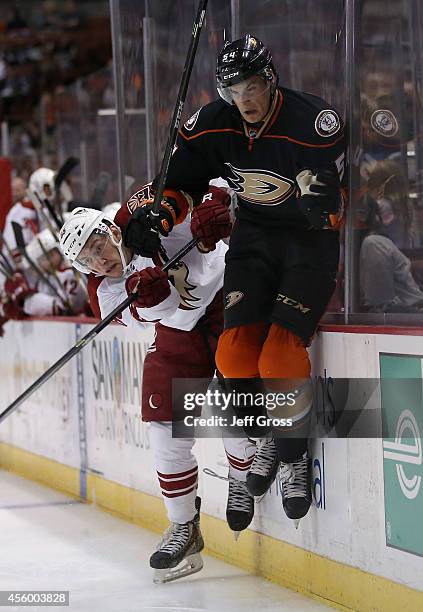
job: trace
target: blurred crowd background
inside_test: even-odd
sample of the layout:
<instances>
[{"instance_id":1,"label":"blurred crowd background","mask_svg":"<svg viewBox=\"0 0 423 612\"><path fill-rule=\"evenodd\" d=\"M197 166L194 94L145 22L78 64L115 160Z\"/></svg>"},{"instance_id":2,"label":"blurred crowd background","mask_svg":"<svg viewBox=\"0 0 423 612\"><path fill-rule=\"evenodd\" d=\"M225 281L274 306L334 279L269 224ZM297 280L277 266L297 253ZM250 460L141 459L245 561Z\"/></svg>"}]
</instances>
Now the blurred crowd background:
<instances>
[{"instance_id":1,"label":"blurred crowd background","mask_svg":"<svg viewBox=\"0 0 423 612\"><path fill-rule=\"evenodd\" d=\"M21 0L10 2L2 1L0 24L0 121L7 124L7 132L2 136L9 141L2 144L3 150L12 159L14 171L27 180L32 172L41 165L54 166L58 164L58 115L75 111L71 85L80 79L110 66L112 53L111 46L109 5L107 0L89 0L84 2L72 0L46 0L38 2ZM89 80L90 89L85 92L85 98L98 97L103 84Z\"/></svg>"}]
</instances>

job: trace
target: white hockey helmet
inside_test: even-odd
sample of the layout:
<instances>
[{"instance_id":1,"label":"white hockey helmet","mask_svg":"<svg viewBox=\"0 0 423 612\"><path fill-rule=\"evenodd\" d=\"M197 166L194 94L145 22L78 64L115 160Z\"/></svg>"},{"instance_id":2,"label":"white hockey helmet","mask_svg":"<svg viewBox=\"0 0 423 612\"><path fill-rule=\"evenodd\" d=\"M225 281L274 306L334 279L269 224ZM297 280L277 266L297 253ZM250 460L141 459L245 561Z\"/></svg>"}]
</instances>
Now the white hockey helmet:
<instances>
[{"instance_id":1,"label":"white hockey helmet","mask_svg":"<svg viewBox=\"0 0 423 612\"><path fill-rule=\"evenodd\" d=\"M103 212L108 215L112 216L114 219L114 217L117 212L121 207L122 206L120 202L112 202L102 207Z\"/></svg>"},{"instance_id":2,"label":"white hockey helmet","mask_svg":"<svg viewBox=\"0 0 423 612\"><path fill-rule=\"evenodd\" d=\"M82 207L78 207L72 211L62 227L60 231L59 238L61 249L67 259L71 262L73 267L79 271L86 274L93 273L91 270L77 261L78 256L91 235L96 232L108 235L118 250L124 270L127 265L122 249L122 237L118 242L115 238L110 228L113 224L117 227L113 220L112 216L102 211L95 209Z\"/></svg>"},{"instance_id":3,"label":"white hockey helmet","mask_svg":"<svg viewBox=\"0 0 423 612\"><path fill-rule=\"evenodd\" d=\"M48 168L42 167L33 172L30 177L29 182L29 187L30 191L38 193L42 197L46 196L44 189L45 186L48 186L51 192L51 198L54 194L55 187L54 183L54 179L55 175L54 171Z\"/></svg>"},{"instance_id":4,"label":"white hockey helmet","mask_svg":"<svg viewBox=\"0 0 423 612\"><path fill-rule=\"evenodd\" d=\"M26 249L27 253L32 260L37 263L41 257L55 249L61 252L60 246L58 242L50 230L47 228L35 235L31 242L27 245Z\"/></svg>"}]
</instances>

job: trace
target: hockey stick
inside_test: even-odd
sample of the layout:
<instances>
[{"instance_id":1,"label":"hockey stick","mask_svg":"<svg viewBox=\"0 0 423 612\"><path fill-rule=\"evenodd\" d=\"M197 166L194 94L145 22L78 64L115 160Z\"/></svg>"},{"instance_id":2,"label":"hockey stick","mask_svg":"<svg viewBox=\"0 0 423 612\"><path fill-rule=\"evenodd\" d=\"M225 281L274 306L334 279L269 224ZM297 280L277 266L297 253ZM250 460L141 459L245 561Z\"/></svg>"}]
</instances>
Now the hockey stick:
<instances>
[{"instance_id":1,"label":"hockey stick","mask_svg":"<svg viewBox=\"0 0 423 612\"><path fill-rule=\"evenodd\" d=\"M0 232L0 256L2 259L4 263L3 264L11 273L12 275L15 271L15 260L8 245L5 240L1 231ZM3 247L5 248L8 254L11 258L11 262L6 256L3 252Z\"/></svg>"},{"instance_id":2,"label":"hockey stick","mask_svg":"<svg viewBox=\"0 0 423 612\"><path fill-rule=\"evenodd\" d=\"M104 200L107 191L109 187L111 177L109 173L105 171L101 171L98 176L92 195L87 206L94 209L101 210Z\"/></svg>"},{"instance_id":3,"label":"hockey stick","mask_svg":"<svg viewBox=\"0 0 423 612\"><path fill-rule=\"evenodd\" d=\"M61 281L52 260L51 255L45 248L42 241L37 235L37 242L42 252L48 263L50 273L54 278L58 286L63 293L65 299L67 304L69 304L72 314L75 314L75 310L71 300L68 296L64 285ZM60 253L60 247L57 244L57 249Z\"/></svg>"},{"instance_id":4,"label":"hockey stick","mask_svg":"<svg viewBox=\"0 0 423 612\"><path fill-rule=\"evenodd\" d=\"M24 271L19 269L16 259L6 241L1 231L0 232L0 237L1 245L4 246L8 253L11 261L0 251L0 256L4 262L3 266L5 269L6 265L9 271L10 269L10 278L13 278L15 272L19 271L25 279L28 285L30 285L28 281L27 276Z\"/></svg>"},{"instance_id":5,"label":"hockey stick","mask_svg":"<svg viewBox=\"0 0 423 612\"><path fill-rule=\"evenodd\" d=\"M188 87L193 65L201 31L204 21L207 4L207 0L200 0L197 13L192 31L192 37L187 54L185 65L183 71L177 99L171 123L169 137L167 143L157 184L155 190L155 194L151 212L154 222L152 227L155 227L159 215L159 211L170 161L176 140Z\"/></svg>"},{"instance_id":6,"label":"hockey stick","mask_svg":"<svg viewBox=\"0 0 423 612\"><path fill-rule=\"evenodd\" d=\"M62 211L60 204L60 189L63 182L70 173L79 163L79 159L72 156L65 160L65 161L59 169L54 179L54 203L56 207L60 213L61 222L59 228L63 223Z\"/></svg>"},{"instance_id":7,"label":"hockey stick","mask_svg":"<svg viewBox=\"0 0 423 612\"><path fill-rule=\"evenodd\" d=\"M12 279L13 278L12 275L5 265L4 266L0 261L0 272L4 277L8 279Z\"/></svg>"},{"instance_id":8,"label":"hockey stick","mask_svg":"<svg viewBox=\"0 0 423 612\"><path fill-rule=\"evenodd\" d=\"M36 211L40 218L42 217L47 227L51 232L56 239L58 239L56 231L53 226L51 220L44 209L45 204L37 192L27 189L26 194L27 196L33 204ZM56 224L58 230L61 226L59 219L54 215L53 219Z\"/></svg>"},{"instance_id":9,"label":"hockey stick","mask_svg":"<svg viewBox=\"0 0 423 612\"><path fill-rule=\"evenodd\" d=\"M88 344L110 323L136 299L136 290L103 319L45 372L0 414L0 423L38 389L83 348ZM192 239L165 264L161 270L165 271L169 269L198 244L198 239Z\"/></svg>"},{"instance_id":10,"label":"hockey stick","mask_svg":"<svg viewBox=\"0 0 423 612\"><path fill-rule=\"evenodd\" d=\"M8 259L4 254L4 253L0 251L0 256L2 260L2 266L9 271L10 274L12 274L16 271L15 270L11 264ZM0 247L1 249L1 244Z\"/></svg>"},{"instance_id":11,"label":"hockey stick","mask_svg":"<svg viewBox=\"0 0 423 612\"><path fill-rule=\"evenodd\" d=\"M79 159L75 157L70 156L62 165L59 169L54 179L55 192L58 193L61 185L66 178L70 173L79 163Z\"/></svg>"},{"instance_id":12,"label":"hockey stick","mask_svg":"<svg viewBox=\"0 0 423 612\"><path fill-rule=\"evenodd\" d=\"M40 197L39 194L28 189L27 190L27 195L34 205L37 212L44 220L48 229L49 229L56 241L59 242L59 237L43 207L43 201ZM62 225L50 205L48 208L56 224L58 232L60 230ZM75 271L75 277L85 293L88 296L86 287L78 272ZM44 202L45 205L49 204L47 199Z\"/></svg>"},{"instance_id":13,"label":"hockey stick","mask_svg":"<svg viewBox=\"0 0 423 612\"><path fill-rule=\"evenodd\" d=\"M0 238L2 246L4 246L12 263L16 265L15 257L11 249L5 239L2 232L0 230ZM8 263L11 269L14 267L10 264L9 260ZM4 259L5 257L3 253Z\"/></svg>"},{"instance_id":14,"label":"hockey stick","mask_svg":"<svg viewBox=\"0 0 423 612\"><path fill-rule=\"evenodd\" d=\"M55 286L50 282L48 278L38 267L35 263L29 256L27 252L25 247L25 243L23 238L22 227L16 222L12 221L12 228L16 238L17 247L23 258L27 261L29 265L44 283L52 290L54 294L69 311L73 313L72 307L68 300L62 296L60 294Z\"/></svg>"},{"instance_id":15,"label":"hockey stick","mask_svg":"<svg viewBox=\"0 0 423 612\"><path fill-rule=\"evenodd\" d=\"M38 193L35 192L36 197L39 199L40 203L43 203L45 207L46 207L55 223L57 228L60 230L61 226L63 225L64 221L62 216L59 217L55 210L53 206L48 199L48 198L41 199Z\"/></svg>"},{"instance_id":16,"label":"hockey stick","mask_svg":"<svg viewBox=\"0 0 423 612\"><path fill-rule=\"evenodd\" d=\"M63 223L61 221L58 217L53 207L50 203L47 198L43 199L40 196L38 192L27 189L26 191L27 195L33 204L36 210L43 218L48 228L56 239L58 241L58 237L56 231L60 231ZM55 230L49 217L44 209L45 206L50 214L51 218L54 222L56 226L56 230Z\"/></svg>"}]
</instances>

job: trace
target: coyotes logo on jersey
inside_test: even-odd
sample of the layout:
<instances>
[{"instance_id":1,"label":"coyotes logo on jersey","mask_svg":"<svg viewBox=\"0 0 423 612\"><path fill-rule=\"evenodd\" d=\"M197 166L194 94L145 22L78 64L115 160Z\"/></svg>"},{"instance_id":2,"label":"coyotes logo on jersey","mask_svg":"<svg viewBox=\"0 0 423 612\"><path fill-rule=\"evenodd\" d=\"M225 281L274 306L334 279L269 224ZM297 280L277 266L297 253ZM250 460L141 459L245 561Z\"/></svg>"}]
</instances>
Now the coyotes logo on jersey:
<instances>
[{"instance_id":1,"label":"coyotes logo on jersey","mask_svg":"<svg viewBox=\"0 0 423 612\"><path fill-rule=\"evenodd\" d=\"M137 208L143 207L147 204L152 203L154 199L154 195L151 183L149 183L133 194L127 201L126 205L128 210L130 214L133 214Z\"/></svg>"},{"instance_id":2,"label":"coyotes logo on jersey","mask_svg":"<svg viewBox=\"0 0 423 612\"><path fill-rule=\"evenodd\" d=\"M180 261L167 271L169 279L177 290L180 296L181 300L179 308L185 310L192 310L199 307L192 303L201 301L200 298L197 298L192 295L192 291L196 290L196 285L191 284L188 280L189 274L189 269L185 262ZM159 255L160 261L162 265L166 262L163 257Z\"/></svg>"}]
</instances>

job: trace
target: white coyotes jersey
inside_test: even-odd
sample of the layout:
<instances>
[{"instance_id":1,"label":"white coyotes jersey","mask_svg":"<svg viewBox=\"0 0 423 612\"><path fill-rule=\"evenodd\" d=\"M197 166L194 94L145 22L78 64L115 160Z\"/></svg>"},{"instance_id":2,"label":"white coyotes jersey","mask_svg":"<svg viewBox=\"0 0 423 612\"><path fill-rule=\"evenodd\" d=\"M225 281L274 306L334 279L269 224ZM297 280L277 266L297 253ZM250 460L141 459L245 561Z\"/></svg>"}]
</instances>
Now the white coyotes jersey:
<instances>
[{"instance_id":1,"label":"white coyotes jersey","mask_svg":"<svg viewBox=\"0 0 423 612\"><path fill-rule=\"evenodd\" d=\"M9 211L6 217L3 235L5 241L11 251L15 251L17 247L15 236L12 225L12 221L18 224L22 227L22 232L25 245L29 244L36 234L48 227L47 220L50 219L50 223L54 228L54 222L47 211L40 218L30 200L26 199L15 204Z\"/></svg>"},{"instance_id":2,"label":"white coyotes jersey","mask_svg":"<svg viewBox=\"0 0 423 612\"><path fill-rule=\"evenodd\" d=\"M32 282L31 286L38 292L26 298L24 304L24 313L30 316L43 316L56 315L64 311L68 312L68 308L66 302L70 304L73 314L79 314L83 310L87 300L87 295L86 290L77 279L73 269L69 267L57 271L56 276L51 274L46 276L51 286L31 272L31 276ZM61 300L52 288L53 286L62 299Z\"/></svg>"},{"instance_id":3,"label":"white coyotes jersey","mask_svg":"<svg viewBox=\"0 0 423 612\"><path fill-rule=\"evenodd\" d=\"M205 254L200 253L196 247L186 254L181 261L168 271L171 289L171 294L162 302L153 308L135 308L133 304L123 312L119 320L127 326L132 326L138 322L159 322L166 326L187 331L193 329L215 296L218 290L222 288L225 263L224 259L228 247L220 240L215 250ZM136 255L127 267L123 276L118 279L106 277L99 284L97 290L97 296L102 318L103 318L119 305L127 296L125 285L126 279L135 272L155 265L151 259ZM169 259L173 256L193 238L190 229L190 214L184 222L174 227L168 237L162 237L161 241Z\"/></svg>"},{"instance_id":4,"label":"white coyotes jersey","mask_svg":"<svg viewBox=\"0 0 423 612\"><path fill-rule=\"evenodd\" d=\"M27 245L40 230L38 217L36 212L32 205L27 199L22 202L18 202L11 208L6 217L4 230L3 234L5 242L13 252L16 248L16 241L12 226L12 221L17 223L22 226L23 239Z\"/></svg>"}]
</instances>

